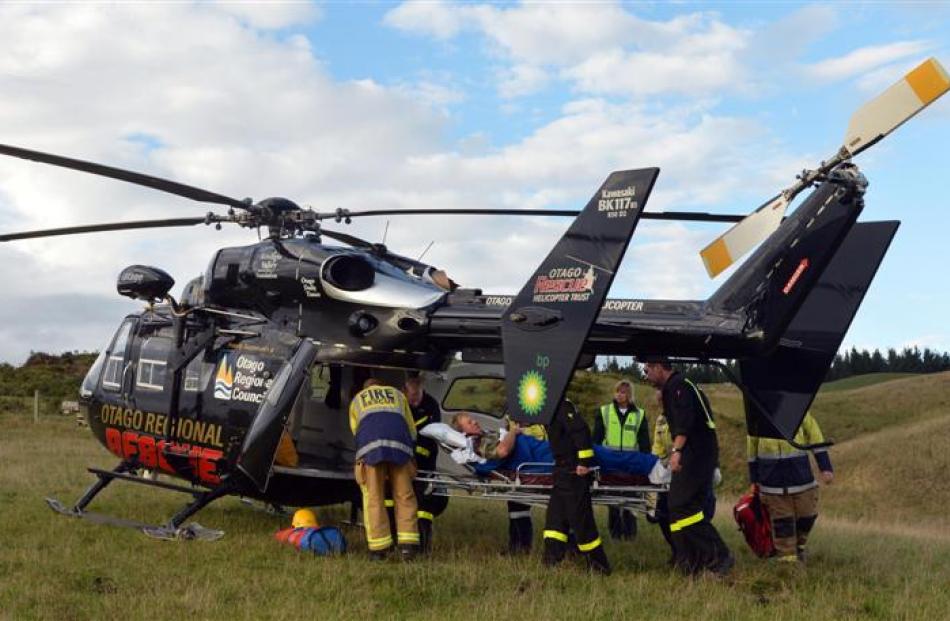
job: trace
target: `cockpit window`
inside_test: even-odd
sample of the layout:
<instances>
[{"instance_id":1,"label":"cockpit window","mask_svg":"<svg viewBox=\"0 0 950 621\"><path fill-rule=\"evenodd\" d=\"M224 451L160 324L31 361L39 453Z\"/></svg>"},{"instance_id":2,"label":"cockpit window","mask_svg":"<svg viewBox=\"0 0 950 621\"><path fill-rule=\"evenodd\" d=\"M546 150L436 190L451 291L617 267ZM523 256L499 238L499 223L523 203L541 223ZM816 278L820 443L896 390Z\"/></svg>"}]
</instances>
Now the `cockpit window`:
<instances>
[{"instance_id":1,"label":"cockpit window","mask_svg":"<svg viewBox=\"0 0 950 621\"><path fill-rule=\"evenodd\" d=\"M125 368L127 348L131 331L135 321L130 319L125 322L118 330L111 346L108 350L104 371L102 377L102 386L104 390L119 391L122 387L123 372Z\"/></svg>"},{"instance_id":2,"label":"cockpit window","mask_svg":"<svg viewBox=\"0 0 950 621\"><path fill-rule=\"evenodd\" d=\"M80 389L80 396L83 398L89 398L92 394L99 379L106 359L107 351L102 349L84 379Z\"/></svg>"}]
</instances>

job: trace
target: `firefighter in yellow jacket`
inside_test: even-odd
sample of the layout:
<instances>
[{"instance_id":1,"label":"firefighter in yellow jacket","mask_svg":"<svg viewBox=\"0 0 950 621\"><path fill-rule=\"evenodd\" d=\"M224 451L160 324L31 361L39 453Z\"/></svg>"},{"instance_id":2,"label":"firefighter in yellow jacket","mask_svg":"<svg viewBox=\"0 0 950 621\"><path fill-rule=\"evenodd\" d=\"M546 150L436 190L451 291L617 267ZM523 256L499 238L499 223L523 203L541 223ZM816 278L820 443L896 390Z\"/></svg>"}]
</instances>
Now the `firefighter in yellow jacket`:
<instances>
[{"instance_id":1,"label":"firefighter in yellow jacket","mask_svg":"<svg viewBox=\"0 0 950 621\"><path fill-rule=\"evenodd\" d=\"M784 440L747 436L749 471L752 491L758 491L762 501L769 511L778 561L805 561L805 544L817 518L818 494L818 484L813 475L807 451L796 448ZM795 443L802 446L820 444L825 441L817 421L807 412L794 438ZM824 484L830 484L834 478L833 469L827 447L820 447L812 451Z\"/></svg>"},{"instance_id":2,"label":"firefighter in yellow jacket","mask_svg":"<svg viewBox=\"0 0 950 621\"><path fill-rule=\"evenodd\" d=\"M397 542L403 558L412 559L418 552L420 541L417 523L417 502L413 487L413 480L416 470L413 459L416 431L410 408L404 394L394 387L381 385L379 381L371 378L364 383L364 387L352 400L349 411L350 425L356 440L355 475L362 492L366 535L371 558L379 560L385 558L393 543L389 520L385 505L385 491L387 479L391 485L395 509Z\"/></svg>"}]
</instances>

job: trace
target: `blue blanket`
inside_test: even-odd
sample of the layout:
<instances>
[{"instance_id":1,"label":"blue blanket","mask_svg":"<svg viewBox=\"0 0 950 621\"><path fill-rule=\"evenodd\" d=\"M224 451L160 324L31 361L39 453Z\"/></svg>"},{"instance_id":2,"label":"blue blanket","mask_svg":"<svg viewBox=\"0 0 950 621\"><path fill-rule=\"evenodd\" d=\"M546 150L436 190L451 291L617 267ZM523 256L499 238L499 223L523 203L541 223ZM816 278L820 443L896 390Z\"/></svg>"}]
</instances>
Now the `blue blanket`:
<instances>
[{"instance_id":1,"label":"blue blanket","mask_svg":"<svg viewBox=\"0 0 950 621\"><path fill-rule=\"evenodd\" d=\"M482 464L474 464L476 473L483 476L497 469L506 470L516 470L521 464L532 463L553 464L554 458L548 442L525 435L518 435L512 452L505 460L489 460ZM655 455L634 451L621 451L594 445L594 465L600 466L603 474L618 473L648 476L658 460ZM522 473L550 473L553 468L549 465L542 465L522 467Z\"/></svg>"}]
</instances>

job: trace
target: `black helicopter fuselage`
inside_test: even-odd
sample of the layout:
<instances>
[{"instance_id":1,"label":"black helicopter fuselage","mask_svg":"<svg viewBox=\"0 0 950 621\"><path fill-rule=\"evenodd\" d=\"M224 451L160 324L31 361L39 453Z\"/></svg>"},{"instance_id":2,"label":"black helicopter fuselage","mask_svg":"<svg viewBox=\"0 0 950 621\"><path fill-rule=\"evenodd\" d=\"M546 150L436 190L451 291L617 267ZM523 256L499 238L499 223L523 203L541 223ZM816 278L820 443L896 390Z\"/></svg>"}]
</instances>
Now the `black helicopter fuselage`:
<instances>
[{"instance_id":1,"label":"black helicopter fuselage","mask_svg":"<svg viewBox=\"0 0 950 621\"><path fill-rule=\"evenodd\" d=\"M314 476L309 469L283 469L274 463L276 447L294 404L309 400L309 376L313 347L304 347L303 340L256 315L201 311L177 319L169 305L162 305L126 318L83 382L81 403L94 436L112 453L134 469L146 469L176 476L204 488L228 487L228 492L278 503L312 505L343 502L359 495L351 476L341 475L352 463L344 434L335 433L344 446L334 450L337 454L333 465L324 452L320 466L332 468L325 476ZM177 347L176 320L185 322L183 344ZM265 395L283 377L271 405L265 402ZM181 353L200 346L189 360Z\"/></svg>"},{"instance_id":2,"label":"black helicopter fuselage","mask_svg":"<svg viewBox=\"0 0 950 621\"><path fill-rule=\"evenodd\" d=\"M187 285L180 305L162 304L127 318L87 378L84 390L91 426L98 439L125 462L174 474L202 486L215 487L226 481L236 493L288 504L323 504L353 497L351 436L345 422L348 397L359 383L354 367L441 371L458 352L467 360L501 363L504 351L502 324L506 314L522 312L540 340L559 315L515 308L514 298L461 289L448 293L425 278L425 266L379 250L327 246L312 237L268 240L248 246L222 249L212 259L205 275ZM586 335L578 333L587 356L662 354L699 359L746 358L771 352L853 225L861 207L860 195L850 196L848 187L826 182L708 301L607 299ZM549 300L589 286L582 269L569 267L535 277L538 299ZM141 298L156 297L150 269L132 266L120 276L120 292ZM275 464L275 455L285 432L303 460L293 468ZM316 376L326 379L320 398L310 391ZM307 440L307 428L318 430Z\"/></svg>"}]
</instances>

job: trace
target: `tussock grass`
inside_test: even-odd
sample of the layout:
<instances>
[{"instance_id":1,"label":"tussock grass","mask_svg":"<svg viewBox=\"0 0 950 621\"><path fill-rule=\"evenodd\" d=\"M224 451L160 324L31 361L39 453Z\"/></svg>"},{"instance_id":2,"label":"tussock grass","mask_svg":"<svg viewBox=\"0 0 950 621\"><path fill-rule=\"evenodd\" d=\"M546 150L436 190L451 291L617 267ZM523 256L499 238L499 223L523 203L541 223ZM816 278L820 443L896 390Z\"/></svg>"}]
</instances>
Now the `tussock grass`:
<instances>
[{"instance_id":1,"label":"tussock grass","mask_svg":"<svg viewBox=\"0 0 950 621\"><path fill-rule=\"evenodd\" d=\"M718 526L740 559L733 579L725 583L707 579L687 581L666 569L667 548L655 528L640 521L641 534L635 543L606 543L616 573L607 579L589 576L574 560L554 571L543 570L537 555L511 560L500 555L506 536L505 504L455 499L437 525L436 549L432 560L412 564L372 563L364 558L361 532L346 529L354 553L341 559L317 559L274 542L271 535L287 520L255 511L230 498L210 506L197 517L206 526L226 529L225 539L214 543L153 541L133 531L89 524L53 514L42 502L43 495L56 495L66 503L75 500L92 478L83 471L87 465L111 466L111 458L91 437L68 420L50 417L35 426L27 416L0 416L0 619L446 619L544 619L691 618L718 619L941 619L950 608L950 544L935 525L931 533L921 526L907 535L891 524L877 524L873 515L858 523L841 517L819 519L808 568L781 567L754 559L739 541L726 512L720 511ZM117 483L94 502L92 509L152 522L162 521L182 504L182 497L160 490L140 489ZM825 495L829 509L851 494L842 473L840 483ZM318 509L322 523L341 523L348 514L345 506ZM841 464L858 471L859 441L853 448L842 446ZM908 434L907 442L917 442L916 433L941 433L926 426ZM536 510L536 528L541 529L541 512ZM600 514L602 532L607 516Z\"/></svg>"}]
</instances>

